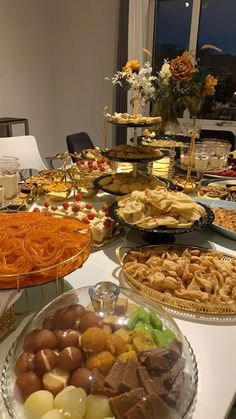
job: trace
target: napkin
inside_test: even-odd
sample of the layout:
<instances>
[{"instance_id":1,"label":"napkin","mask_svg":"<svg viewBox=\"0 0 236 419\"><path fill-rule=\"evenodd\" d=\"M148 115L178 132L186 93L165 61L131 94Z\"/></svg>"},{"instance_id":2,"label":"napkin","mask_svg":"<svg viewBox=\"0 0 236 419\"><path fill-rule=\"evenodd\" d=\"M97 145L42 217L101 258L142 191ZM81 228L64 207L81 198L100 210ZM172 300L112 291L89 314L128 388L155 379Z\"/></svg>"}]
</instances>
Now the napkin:
<instances>
[{"instance_id":1,"label":"napkin","mask_svg":"<svg viewBox=\"0 0 236 419\"><path fill-rule=\"evenodd\" d=\"M13 290L5 290L0 292L0 316L12 306L21 296L23 291Z\"/></svg>"}]
</instances>

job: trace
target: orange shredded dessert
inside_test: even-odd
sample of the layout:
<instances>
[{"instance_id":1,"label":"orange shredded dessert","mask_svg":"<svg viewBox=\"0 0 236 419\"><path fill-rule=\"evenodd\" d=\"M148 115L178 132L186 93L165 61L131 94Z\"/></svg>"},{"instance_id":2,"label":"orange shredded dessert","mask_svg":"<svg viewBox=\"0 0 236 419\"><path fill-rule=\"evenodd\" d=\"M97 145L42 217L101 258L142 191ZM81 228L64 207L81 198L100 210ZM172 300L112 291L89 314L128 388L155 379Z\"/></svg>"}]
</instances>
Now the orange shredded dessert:
<instances>
[{"instance_id":1,"label":"orange shredded dessert","mask_svg":"<svg viewBox=\"0 0 236 419\"><path fill-rule=\"evenodd\" d=\"M17 288L36 285L61 277L80 267L87 258L89 254L91 239L91 235L87 225L77 220L62 216L58 216L33 212L0 214L0 288Z\"/></svg>"}]
</instances>

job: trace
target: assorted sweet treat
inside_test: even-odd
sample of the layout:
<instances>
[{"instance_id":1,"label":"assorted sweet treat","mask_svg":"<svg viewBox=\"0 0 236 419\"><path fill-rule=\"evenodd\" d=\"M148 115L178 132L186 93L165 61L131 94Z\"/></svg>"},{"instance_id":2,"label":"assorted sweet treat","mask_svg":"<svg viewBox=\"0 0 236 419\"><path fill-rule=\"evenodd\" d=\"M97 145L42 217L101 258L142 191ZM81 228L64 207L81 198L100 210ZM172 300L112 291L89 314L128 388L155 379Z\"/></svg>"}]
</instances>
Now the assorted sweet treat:
<instances>
[{"instance_id":1,"label":"assorted sweet treat","mask_svg":"<svg viewBox=\"0 0 236 419\"><path fill-rule=\"evenodd\" d=\"M145 146L157 147L164 148L173 148L180 147L184 144L183 142L170 139L155 139L144 137L142 137L142 145Z\"/></svg>"},{"instance_id":2,"label":"assorted sweet treat","mask_svg":"<svg viewBox=\"0 0 236 419\"><path fill-rule=\"evenodd\" d=\"M166 188L158 187L153 190L147 189L144 191L134 191L129 195L117 198L118 206L116 213L120 219L131 225L149 229L160 227L166 227L171 229L186 228L192 227L195 222L205 217L206 213L204 207L192 200L192 198L180 192L176 192L168 191Z\"/></svg>"},{"instance_id":3,"label":"assorted sweet treat","mask_svg":"<svg viewBox=\"0 0 236 419\"><path fill-rule=\"evenodd\" d=\"M212 175L214 175L222 177L236 177L236 164L234 164L236 163L232 164L230 168L226 170L217 171L215 172L211 172Z\"/></svg>"},{"instance_id":4,"label":"assorted sweet treat","mask_svg":"<svg viewBox=\"0 0 236 419\"><path fill-rule=\"evenodd\" d=\"M148 116L143 116L140 114L136 114L120 113L116 113L115 111L114 115L111 115L110 117L110 121L117 123L124 124L148 124L153 123L153 124L161 122L162 118L158 116L154 117Z\"/></svg>"},{"instance_id":5,"label":"assorted sweet treat","mask_svg":"<svg viewBox=\"0 0 236 419\"><path fill-rule=\"evenodd\" d=\"M46 176L40 175L36 176L32 176L28 178L27 178L24 180L26 183L41 184L39 185L43 184L50 183L50 179L45 177Z\"/></svg>"},{"instance_id":6,"label":"assorted sweet treat","mask_svg":"<svg viewBox=\"0 0 236 419\"><path fill-rule=\"evenodd\" d=\"M96 160L96 161L100 159L100 162L104 162L108 160L102 156L101 149L96 147L97 148L90 149L86 149L82 150L82 155L85 159L90 160Z\"/></svg>"},{"instance_id":7,"label":"assorted sweet treat","mask_svg":"<svg viewBox=\"0 0 236 419\"><path fill-rule=\"evenodd\" d=\"M230 197L230 189L223 185L218 185L210 184L212 185L199 186L198 189L198 193L199 197L209 198L220 199L229 199Z\"/></svg>"},{"instance_id":8,"label":"assorted sweet treat","mask_svg":"<svg viewBox=\"0 0 236 419\"><path fill-rule=\"evenodd\" d=\"M52 170L46 169L48 170L43 170L39 172L40 175L46 178L51 180L52 181L58 182L63 181L63 180L65 177L65 170L61 169L50 169Z\"/></svg>"},{"instance_id":9,"label":"assorted sweet treat","mask_svg":"<svg viewBox=\"0 0 236 419\"><path fill-rule=\"evenodd\" d=\"M35 184L34 183L20 182L18 185L19 192L20 191L25 193L29 193L35 188Z\"/></svg>"},{"instance_id":10,"label":"assorted sweet treat","mask_svg":"<svg viewBox=\"0 0 236 419\"><path fill-rule=\"evenodd\" d=\"M115 311L111 316L99 317L92 311L79 304L75 304L60 308L44 319L40 328L30 330L24 337L23 352L19 353L14 366L16 376L14 390L16 400L22 405L26 419L61 419L65 417L76 419L103 419L107 418L122 419L168 419L181 418L190 403L192 379L187 369L182 344L171 329L167 327L156 313L147 309L128 304L127 298L120 298L117 303Z\"/></svg>"},{"instance_id":11,"label":"assorted sweet treat","mask_svg":"<svg viewBox=\"0 0 236 419\"><path fill-rule=\"evenodd\" d=\"M115 232L115 222L109 217L108 212L108 204L105 203L100 210L96 210L92 204L87 202L82 201L82 197L79 193L75 195L75 200L70 201L66 201L59 205L52 204L47 200L44 201L43 206L39 205L35 206L33 211L45 213L51 213L65 215L71 218L76 219L85 224L91 229L93 240L95 245L100 244L106 240L111 238Z\"/></svg>"},{"instance_id":12,"label":"assorted sweet treat","mask_svg":"<svg viewBox=\"0 0 236 419\"><path fill-rule=\"evenodd\" d=\"M63 192L71 190L72 186L72 184L68 182L50 182L48 183L47 183L42 186L45 192Z\"/></svg>"},{"instance_id":13,"label":"assorted sweet treat","mask_svg":"<svg viewBox=\"0 0 236 419\"><path fill-rule=\"evenodd\" d=\"M86 223L66 217L53 216L50 214L46 214L27 212L19 213L0 213L0 284L1 288L17 288L35 285L63 276L80 267L90 254L91 234ZM69 258L71 260L66 263Z\"/></svg>"},{"instance_id":14,"label":"assorted sweet treat","mask_svg":"<svg viewBox=\"0 0 236 419\"><path fill-rule=\"evenodd\" d=\"M69 176L73 183L81 187L88 188L93 188L93 181L102 174L112 174L116 172L117 165L113 162L110 161L104 157L102 157L95 161L93 160L85 160L81 159L67 171Z\"/></svg>"},{"instance_id":15,"label":"assorted sweet treat","mask_svg":"<svg viewBox=\"0 0 236 419\"><path fill-rule=\"evenodd\" d=\"M109 158L124 159L128 160L137 159L137 160L148 159L148 158L153 159L162 157L163 153L159 150L158 149L154 149L151 147L147 147L139 146L135 147L130 145L120 144L105 152L109 156Z\"/></svg>"},{"instance_id":16,"label":"assorted sweet treat","mask_svg":"<svg viewBox=\"0 0 236 419\"><path fill-rule=\"evenodd\" d=\"M209 251L203 252L198 249L188 249L169 248L165 249L152 246L135 249L127 253L123 261L123 269L128 278L130 277L137 282L164 295L203 303L236 305L236 260L233 258L225 258L222 253L215 251Z\"/></svg>"},{"instance_id":17,"label":"assorted sweet treat","mask_svg":"<svg viewBox=\"0 0 236 419\"><path fill-rule=\"evenodd\" d=\"M116 173L112 175L101 178L97 184L103 190L109 193L114 194L128 194L136 190L142 191L147 188L154 189L158 186L165 186L165 183L156 177L152 175L147 175L142 173L138 171L135 176L132 172L130 173Z\"/></svg>"},{"instance_id":18,"label":"assorted sweet treat","mask_svg":"<svg viewBox=\"0 0 236 419\"><path fill-rule=\"evenodd\" d=\"M211 210L213 210L215 217L214 223L226 229L232 230L232 231L236 232L236 210L227 209L221 208L214 208Z\"/></svg>"}]
</instances>

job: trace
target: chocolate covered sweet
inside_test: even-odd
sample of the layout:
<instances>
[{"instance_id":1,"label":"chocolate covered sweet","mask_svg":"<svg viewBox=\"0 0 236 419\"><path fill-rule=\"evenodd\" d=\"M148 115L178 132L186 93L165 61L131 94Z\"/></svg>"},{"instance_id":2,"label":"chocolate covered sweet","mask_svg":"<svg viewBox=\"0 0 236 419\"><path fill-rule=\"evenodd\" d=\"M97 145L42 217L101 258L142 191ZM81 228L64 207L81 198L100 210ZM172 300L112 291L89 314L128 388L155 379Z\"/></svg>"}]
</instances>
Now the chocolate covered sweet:
<instances>
[{"instance_id":1,"label":"chocolate covered sweet","mask_svg":"<svg viewBox=\"0 0 236 419\"><path fill-rule=\"evenodd\" d=\"M130 391L119 395L110 399L110 406L113 413L116 419L123 419L126 412L130 409L145 397L145 392L143 388L137 388L135 389Z\"/></svg>"},{"instance_id":2,"label":"chocolate covered sweet","mask_svg":"<svg viewBox=\"0 0 236 419\"><path fill-rule=\"evenodd\" d=\"M57 366L62 370L65 371L71 371L81 366L83 357L81 350L77 347L71 346L72 347L67 347L60 352L59 354Z\"/></svg>"},{"instance_id":3,"label":"chocolate covered sweet","mask_svg":"<svg viewBox=\"0 0 236 419\"><path fill-rule=\"evenodd\" d=\"M50 349L45 349L41 350L35 354L34 363L36 372L40 375L42 375L46 372L52 370L56 365L58 361L59 355L57 352Z\"/></svg>"},{"instance_id":4,"label":"chocolate covered sweet","mask_svg":"<svg viewBox=\"0 0 236 419\"><path fill-rule=\"evenodd\" d=\"M84 332L89 328L92 327L97 327L102 328L103 324L103 322L101 318L99 317L93 312L86 311L83 315L78 323L78 327L79 331L83 333Z\"/></svg>"},{"instance_id":5,"label":"chocolate covered sweet","mask_svg":"<svg viewBox=\"0 0 236 419\"><path fill-rule=\"evenodd\" d=\"M57 347L61 350L65 349L64 348L72 346L79 347L80 341L80 336L79 332L73 329L69 329L67 330L60 330L56 332L56 335L58 340Z\"/></svg>"},{"instance_id":6,"label":"chocolate covered sweet","mask_svg":"<svg viewBox=\"0 0 236 419\"><path fill-rule=\"evenodd\" d=\"M35 353L41 350L42 349L55 349L57 344L57 340L56 336L51 330L43 329L37 329L33 331L32 331L27 335L26 335L24 343L24 350L27 351L31 350L35 352Z\"/></svg>"},{"instance_id":7,"label":"chocolate covered sweet","mask_svg":"<svg viewBox=\"0 0 236 419\"><path fill-rule=\"evenodd\" d=\"M168 408L158 396L157 394L152 393L147 396L137 403L130 409L125 413L124 418L127 419L174 419L170 412Z\"/></svg>"},{"instance_id":8,"label":"chocolate covered sweet","mask_svg":"<svg viewBox=\"0 0 236 419\"><path fill-rule=\"evenodd\" d=\"M23 402L27 399L28 396L36 391L41 390L42 388L42 382L40 378L33 372L31 371L27 371L20 375L17 379L15 385L15 394L17 399Z\"/></svg>"},{"instance_id":9,"label":"chocolate covered sweet","mask_svg":"<svg viewBox=\"0 0 236 419\"><path fill-rule=\"evenodd\" d=\"M72 373L69 384L72 385L76 387L79 387L84 389L87 395L90 394L91 390L91 383L93 378L93 374L92 373L89 369L85 368L78 368Z\"/></svg>"},{"instance_id":10,"label":"chocolate covered sweet","mask_svg":"<svg viewBox=\"0 0 236 419\"><path fill-rule=\"evenodd\" d=\"M34 363L34 359L35 355L33 353L29 352L23 352L19 357L16 362L15 367L15 372L17 376L18 376L27 371L34 371L35 368Z\"/></svg>"}]
</instances>

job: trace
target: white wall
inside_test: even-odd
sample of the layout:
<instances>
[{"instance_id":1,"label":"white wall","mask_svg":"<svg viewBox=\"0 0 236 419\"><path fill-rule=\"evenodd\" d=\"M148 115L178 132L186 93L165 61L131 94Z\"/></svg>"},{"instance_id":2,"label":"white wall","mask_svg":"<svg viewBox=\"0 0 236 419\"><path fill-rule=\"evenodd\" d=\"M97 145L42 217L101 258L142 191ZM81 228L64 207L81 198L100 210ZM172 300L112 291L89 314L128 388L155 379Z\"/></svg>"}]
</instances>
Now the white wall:
<instances>
[{"instance_id":1,"label":"white wall","mask_svg":"<svg viewBox=\"0 0 236 419\"><path fill-rule=\"evenodd\" d=\"M42 156L46 156L66 149L65 137L68 134L80 131L87 131L96 145L102 145L103 109L105 105L112 106L114 91L111 84L103 79L106 75L112 75L115 70L118 15L118 0L0 0L0 117L8 116L25 117L29 119L30 133L36 136Z\"/></svg>"}]
</instances>

